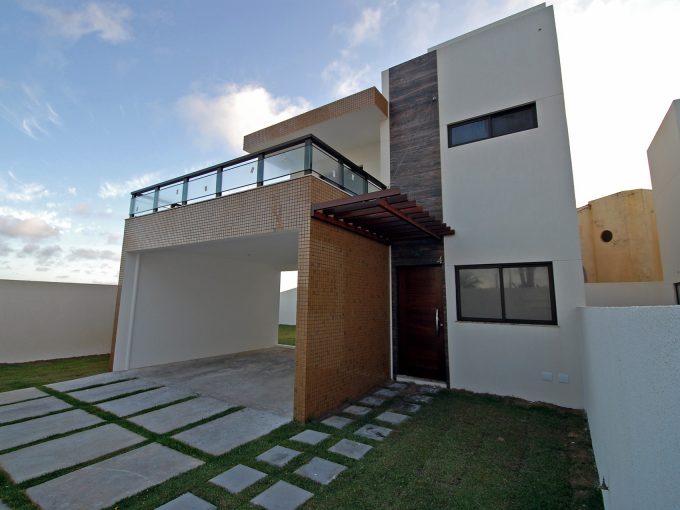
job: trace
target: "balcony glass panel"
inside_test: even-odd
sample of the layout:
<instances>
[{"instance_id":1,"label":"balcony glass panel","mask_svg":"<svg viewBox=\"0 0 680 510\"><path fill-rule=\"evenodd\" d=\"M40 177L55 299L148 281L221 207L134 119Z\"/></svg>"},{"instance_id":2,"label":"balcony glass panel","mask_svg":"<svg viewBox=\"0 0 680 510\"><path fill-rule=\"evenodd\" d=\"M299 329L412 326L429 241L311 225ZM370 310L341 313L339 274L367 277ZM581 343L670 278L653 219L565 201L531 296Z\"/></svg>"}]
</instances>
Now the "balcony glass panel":
<instances>
[{"instance_id":1,"label":"balcony glass panel","mask_svg":"<svg viewBox=\"0 0 680 510\"><path fill-rule=\"evenodd\" d=\"M221 190L223 195L242 191L256 187L257 179L257 160L253 160L236 166L224 168L222 175L222 185Z\"/></svg>"},{"instance_id":2,"label":"balcony glass panel","mask_svg":"<svg viewBox=\"0 0 680 510\"><path fill-rule=\"evenodd\" d=\"M338 184L342 184L342 179L341 172L338 161L324 151L316 147L313 147L312 160L312 170L316 173Z\"/></svg>"},{"instance_id":3,"label":"balcony glass panel","mask_svg":"<svg viewBox=\"0 0 680 510\"><path fill-rule=\"evenodd\" d=\"M368 181L368 191L369 193L372 192L380 191L381 189L380 187L374 184L370 181Z\"/></svg>"},{"instance_id":4,"label":"balcony glass panel","mask_svg":"<svg viewBox=\"0 0 680 510\"><path fill-rule=\"evenodd\" d=\"M289 179L291 174L304 170L304 155L305 149L303 145L295 148L286 150L275 154L265 156L264 161L264 166L263 181L269 184Z\"/></svg>"},{"instance_id":5,"label":"balcony glass panel","mask_svg":"<svg viewBox=\"0 0 680 510\"><path fill-rule=\"evenodd\" d=\"M134 199L134 214L141 214L153 211L153 205L155 192L156 191L152 190L137 196Z\"/></svg>"},{"instance_id":6,"label":"balcony glass panel","mask_svg":"<svg viewBox=\"0 0 680 510\"><path fill-rule=\"evenodd\" d=\"M365 178L356 173L346 166L344 166L344 182L343 186L347 189L356 194L361 194L365 193Z\"/></svg>"},{"instance_id":7,"label":"balcony glass panel","mask_svg":"<svg viewBox=\"0 0 680 510\"><path fill-rule=\"evenodd\" d=\"M187 200L189 203L203 200L214 197L216 193L216 172L212 172L189 180Z\"/></svg>"},{"instance_id":8,"label":"balcony glass panel","mask_svg":"<svg viewBox=\"0 0 680 510\"><path fill-rule=\"evenodd\" d=\"M160 189L158 200L158 209L161 210L179 205L182 203L182 191L183 185L181 182L176 184L170 185Z\"/></svg>"}]
</instances>

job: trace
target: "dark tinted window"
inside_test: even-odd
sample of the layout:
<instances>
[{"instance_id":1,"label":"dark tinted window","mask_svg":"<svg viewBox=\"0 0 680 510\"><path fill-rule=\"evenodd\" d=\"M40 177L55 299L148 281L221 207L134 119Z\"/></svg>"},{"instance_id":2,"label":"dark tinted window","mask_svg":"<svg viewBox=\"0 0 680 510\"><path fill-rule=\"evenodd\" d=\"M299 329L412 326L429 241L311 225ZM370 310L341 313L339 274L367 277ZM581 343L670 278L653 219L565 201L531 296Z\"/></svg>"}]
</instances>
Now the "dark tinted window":
<instances>
[{"instance_id":1,"label":"dark tinted window","mask_svg":"<svg viewBox=\"0 0 680 510\"><path fill-rule=\"evenodd\" d=\"M535 104L534 104L497 114L491 116L492 136L495 137L530 129L537 127L536 119Z\"/></svg>"},{"instance_id":2,"label":"dark tinted window","mask_svg":"<svg viewBox=\"0 0 680 510\"><path fill-rule=\"evenodd\" d=\"M486 139L505 135L538 127L537 122L536 105L533 103L528 105L513 108L471 119L448 125L449 147L465 144Z\"/></svg>"},{"instance_id":3,"label":"dark tinted window","mask_svg":"<svg viewBox=\"0 0 680 510\"><path fill-rule=\"evenodd\" d=\"M480 119L471 121L451 127L450 135L451 137L451 145L459 145L485 139L490 137L489 124L488 119Z\"/></svg>"},{"instance_id":4,"label":"dark tinted window","mask_svg":"<svg viewBox=\"0 0 680 510\"><path fill-rule=\"evenodd\" d=\"M456 267L457 303L458 321L503 322L533 324L557 324L552 263L526 263L524 264L506 264Z\"/></svg>"}]
</instances>

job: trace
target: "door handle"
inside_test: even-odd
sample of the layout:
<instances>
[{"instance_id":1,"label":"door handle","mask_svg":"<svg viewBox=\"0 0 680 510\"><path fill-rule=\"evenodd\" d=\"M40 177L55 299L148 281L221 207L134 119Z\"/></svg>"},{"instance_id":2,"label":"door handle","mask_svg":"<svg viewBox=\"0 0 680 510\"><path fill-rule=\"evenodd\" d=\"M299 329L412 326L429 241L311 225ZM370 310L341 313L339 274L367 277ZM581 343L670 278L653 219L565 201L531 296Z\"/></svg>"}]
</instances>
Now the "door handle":
<instances>
[{"instance_id":1,"label":"door handle","mask_svg":"<svg viewBox=\"0 0 680 510\"><path fill-rule=\"evenodd\" d=\"M436 336L439 336L440 328L439 316L439 312L438 308L436 308L435 315L435 324Z\"/></svg>"}]
</instances>

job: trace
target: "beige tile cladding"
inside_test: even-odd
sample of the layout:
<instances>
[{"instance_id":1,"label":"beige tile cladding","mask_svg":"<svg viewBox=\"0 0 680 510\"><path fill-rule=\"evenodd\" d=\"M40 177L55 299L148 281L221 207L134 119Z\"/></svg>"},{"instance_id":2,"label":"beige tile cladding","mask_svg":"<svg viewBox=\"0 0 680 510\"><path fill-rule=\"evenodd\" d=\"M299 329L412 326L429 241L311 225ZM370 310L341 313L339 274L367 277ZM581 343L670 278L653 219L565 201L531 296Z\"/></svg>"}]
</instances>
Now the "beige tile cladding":
<instances>
[{"instance_id":1,"label":"beige tile cladding","mask_svg":"<svg viewBox=\"0 0 680 510\"><path fill-rule=\"evenodd\" d=\"M298 323L297 327L298 349L296 372L295 417L300 421L322 414L384 382L389 376L389 247L334 226L314 220L311 224L309 241L308 262L299 266L301 275L298 290Z\"/></svg>"},{"instance_id":2,"label":"beige tile cladding","mask_svg":"<svg viewBox=\"0 0 680 510\"><path fill-rule=\"evenodd\" d=\"M126 220L111 352L114 352L120 294L127 252L167 247L289 230L298 230L298 294L295 396L295 418L301 421L324 412L384 381L389 376L389 312L388 289L389 260L387 247L343 230L311 219L311 204L346 197L345 193L313 176L300 178L157 213Z\"/></svg>"}]
</instances>

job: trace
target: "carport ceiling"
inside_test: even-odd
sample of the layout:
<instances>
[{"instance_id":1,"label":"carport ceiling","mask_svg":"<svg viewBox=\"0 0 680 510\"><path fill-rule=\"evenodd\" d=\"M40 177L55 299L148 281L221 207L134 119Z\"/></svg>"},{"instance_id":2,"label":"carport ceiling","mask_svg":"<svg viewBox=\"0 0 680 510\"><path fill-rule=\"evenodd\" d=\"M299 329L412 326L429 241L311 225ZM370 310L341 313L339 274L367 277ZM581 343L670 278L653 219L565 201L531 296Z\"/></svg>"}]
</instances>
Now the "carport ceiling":
<instances>
[{"instance_id":1,"label":"carport ceiling","mask_svg":"<svg viewBox=\"0 0 680 510\"><path fill-rule=\"evenodd\" d=\"M283 271L297 270L298 246L298 234L295 230L286 232L257 236L242 237L164 248L163 250L181 252L185 254L192 253L197 255L222 256L227 260L244 261L269 265Z\"/></svg>"}]
</instances>

